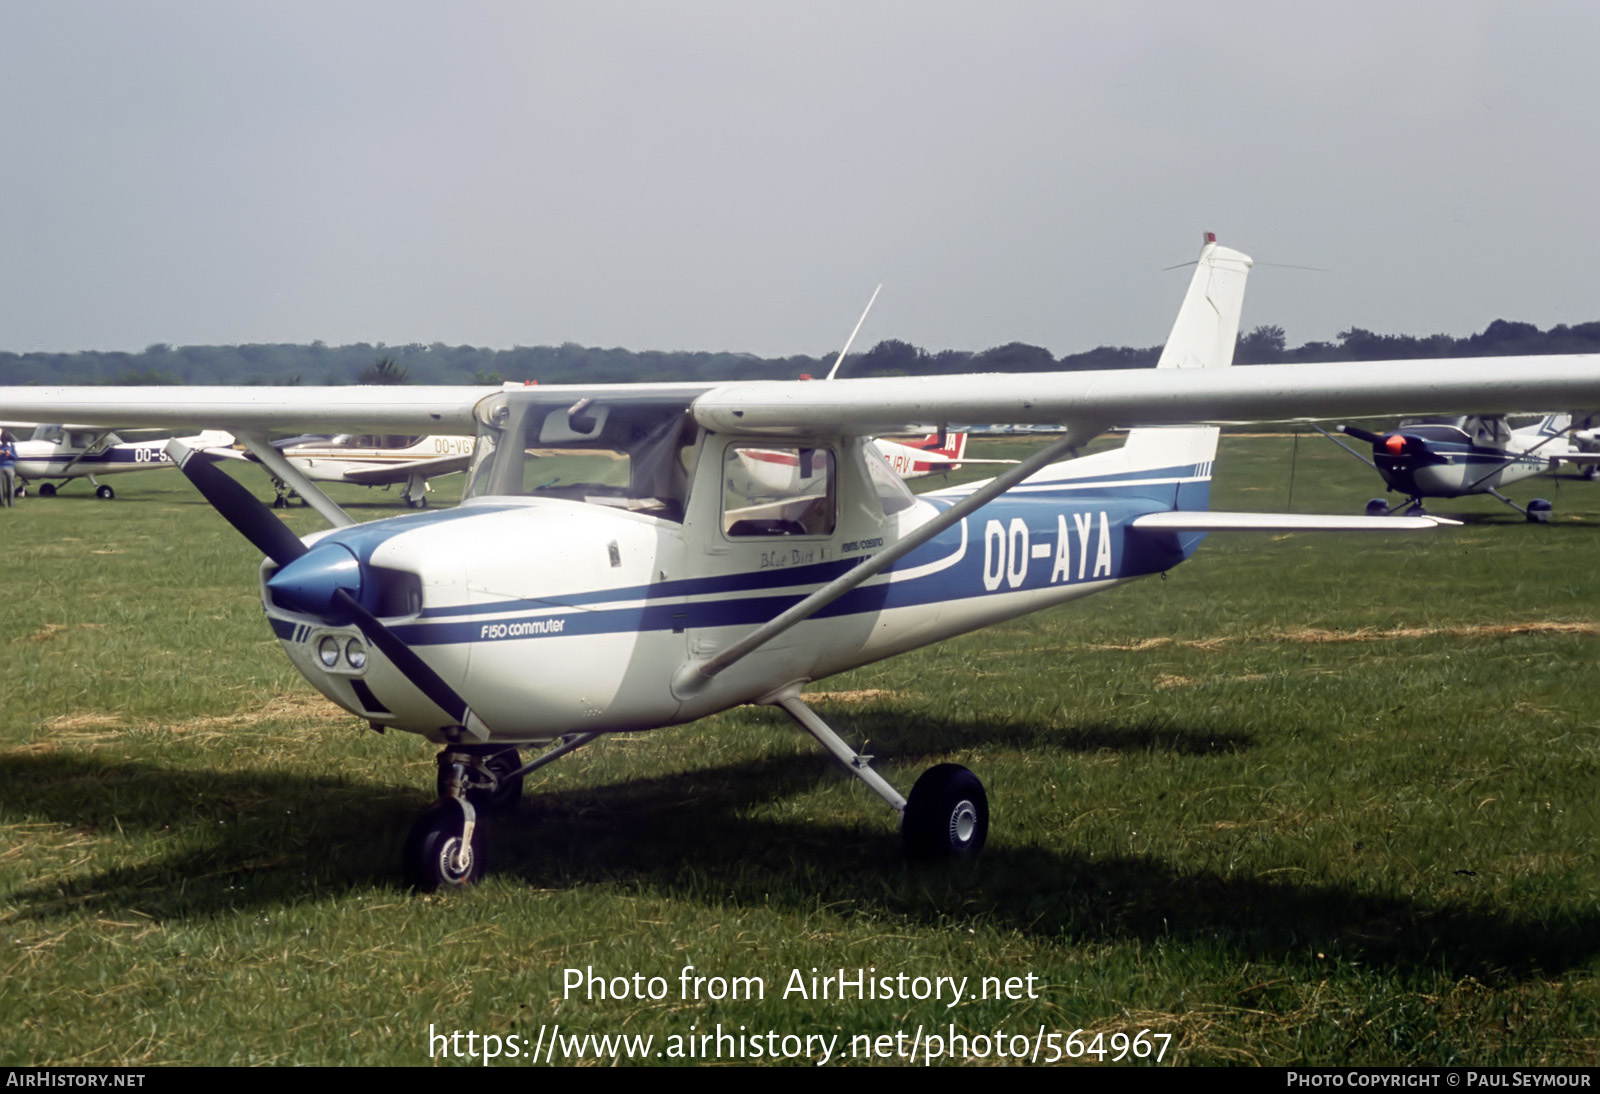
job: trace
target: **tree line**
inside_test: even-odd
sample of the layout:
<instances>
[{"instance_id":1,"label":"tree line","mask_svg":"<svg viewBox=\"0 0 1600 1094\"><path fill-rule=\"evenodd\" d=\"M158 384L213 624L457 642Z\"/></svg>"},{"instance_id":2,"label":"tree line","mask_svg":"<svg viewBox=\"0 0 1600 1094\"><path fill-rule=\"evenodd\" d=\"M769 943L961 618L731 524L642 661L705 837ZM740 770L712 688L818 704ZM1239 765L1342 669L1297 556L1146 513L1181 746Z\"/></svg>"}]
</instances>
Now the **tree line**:
<instances>
[{"instance_id":1,"label":"tree line","mask_svg":"<svg viewBox=\"0 0 1600 1094\"><path fill-rule=\"evenodd\" d=\"M0 386L60 384L85 385L210 384L253 385L334 385L356 383L492 384L507 380L552 383L597 383L639 381L719 381L826 376L835 353L767 358L732 352L640 351L575 344L494 349L462 345L357 343L334 347L318 341L308 345L287 343L210 346L150 345L140 352L0 353ZM1290 348L1282 326L1260 325L1240 336L1235 359L1238 364L1296 363L1481 356L1600 353L1600 322L1555 326L1545 332L1533 324L1495 319L1482 332L1464 337L1383 335L1353 326L1331 342L1314 341ZM1016 342L976 352L953 350L932 351L891 338L845 360L840 376L910 376L989 372L1026 372L1149 367L1158 360L1161 347L1102 347L1057 357L1042 347Z\"/></svg>"}]
</instances>

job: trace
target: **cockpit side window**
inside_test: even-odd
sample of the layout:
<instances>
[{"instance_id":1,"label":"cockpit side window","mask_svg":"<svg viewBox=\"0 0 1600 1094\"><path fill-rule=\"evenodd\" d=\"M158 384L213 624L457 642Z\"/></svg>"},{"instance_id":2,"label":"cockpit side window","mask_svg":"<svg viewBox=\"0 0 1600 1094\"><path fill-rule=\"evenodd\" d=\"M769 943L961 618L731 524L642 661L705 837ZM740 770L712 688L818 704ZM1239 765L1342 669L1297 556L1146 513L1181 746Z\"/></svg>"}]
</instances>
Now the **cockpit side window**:
<instances>
[{"instance_id":1,"label":"cockpit side window","mask_svg":"<svg viewBox=\"0 0 1600 1094\"><path fill-rule=\"evenodd\" d=\"M905 482L904 478L890 467L886 459L876 447L870 443L863 446L863 455L881 507L886 516L910 507L915 504L915 496Z\"/></svg>"},{"instance_id":2,"label":"cockpit side window","mask_svg":"<svg viewBox=\"0 0 1600 1094\"><path fill-rule=\"evenodd\" d=\"M729 538L780 536L812 536L832 534L837 520L837 463L832 450L814 447L760 447L733 445L724 451L722 529Z\"/></svg>"}]
</instances>

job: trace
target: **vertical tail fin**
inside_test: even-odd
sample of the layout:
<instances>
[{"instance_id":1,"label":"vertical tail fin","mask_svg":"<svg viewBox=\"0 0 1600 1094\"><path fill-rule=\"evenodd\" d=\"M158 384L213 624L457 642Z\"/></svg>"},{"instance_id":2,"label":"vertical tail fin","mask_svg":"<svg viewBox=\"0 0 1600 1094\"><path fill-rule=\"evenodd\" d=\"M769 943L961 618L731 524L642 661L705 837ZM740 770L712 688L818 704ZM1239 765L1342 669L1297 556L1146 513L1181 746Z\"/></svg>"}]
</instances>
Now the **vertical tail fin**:
<instances>
[{"instance_id":1,"label":"vertical tail fin","mask_svg":"<svg viewBox=\"0 0 1600 1094\"><path fill-rule=\"evenodd\" d=\"M1253 260L1242 253L1216 244L1215 236L1208 232L1193 276L1156 368L1218 368L1231 366L1240 323L1246 279ZM1131 429L1124 451L1130 466L1138 468L1189 468L1194 475L1208 480L1215 456L1218 432L1215 426L1186 426Z\"/></svg>"}]
</instances>

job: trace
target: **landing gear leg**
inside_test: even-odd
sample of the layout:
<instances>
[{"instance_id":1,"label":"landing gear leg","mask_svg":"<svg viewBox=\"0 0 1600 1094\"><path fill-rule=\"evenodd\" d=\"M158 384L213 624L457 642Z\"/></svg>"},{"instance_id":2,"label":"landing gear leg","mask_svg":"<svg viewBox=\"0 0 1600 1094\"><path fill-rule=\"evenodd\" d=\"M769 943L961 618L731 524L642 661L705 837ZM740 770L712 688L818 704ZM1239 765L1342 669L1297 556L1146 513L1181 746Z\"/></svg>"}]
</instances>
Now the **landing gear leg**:
<instances>
[{"instance_id":1,"label":"landing gear leg","mask_svg":"<svg viewBox=\"0 0 1600 1094\"><path fill-rule=\"evenodd\" d=\"M482 877L484 867L477 811L465 793L467 764L447 751L440 756L441 774L447 781L446 793L421 815L410 832L404 853L406 880L417 891L430 892L442 887L456 889L469 887Z\"/></svg>"},{"instance_id":2,"label":"landing gear leg","mask_svg":"<svg viewBox=\"0 0 1600 1094\"><path fill-rule=\"evenodd\" d=\"M1545 499L1532 499L1526 508L1518 505L1494 489L1485 491L1508 506L1521 513L1529 522L1540 523L1547 523L1551 520L1552 507L1550 502Z\"/></svg>"},{"instance_id":3,"label":"landing gear leg","mask_svg":"<svg viewBox=\"0 0 1600 1094\"><path fill-rule=\"evenodd\" d=\"M918 780L909 799L901 797L888 782L869 767L871 758L852 750L800 697L797 687L789 687L763 701L781 707L849 771L902 814L902 836L908 857L924 861L975 858L985 845L988 827L988 803L980 780L966 768L953 764L941 764L929 769Z\"/></svg>"},{"instance_id":4,"label":"landing gear leg","mask_svg":"<svg viewBox=\"0 0 1600 1094\"><path fill-rule=\"evenodd\" d=\"M405 846L403 865L407 884L419 892L430 892L440 888L467 889L484 876L484 821L490 812L509 810L521 797L525 775L598 738L599 733L574 733L563 736L558 744L525 765L515 747L451 745L437 755L439 798L416 820Z\"/></svg>"}]
</instances>

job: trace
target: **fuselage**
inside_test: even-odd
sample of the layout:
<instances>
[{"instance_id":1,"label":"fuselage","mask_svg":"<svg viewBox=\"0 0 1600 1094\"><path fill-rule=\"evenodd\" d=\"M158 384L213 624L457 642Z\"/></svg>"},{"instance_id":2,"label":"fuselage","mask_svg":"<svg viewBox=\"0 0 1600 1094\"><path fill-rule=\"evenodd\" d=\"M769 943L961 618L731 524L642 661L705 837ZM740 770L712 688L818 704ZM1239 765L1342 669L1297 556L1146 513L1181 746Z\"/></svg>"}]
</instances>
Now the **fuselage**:
<instances>
[{"instance_id":1,"label":"fuselage","mask_svg":"<svg viewBox=\"0 0 1600 1094\"><path fill-rule=\"evenodd\" d=\"M1535 427L1511 432L1502 420L1471 418L1454 422L1405 422L1373 444L1373 461L1389 488L1412 497L1457 497L1491 490L1552 470L1556 458L1572 449L1566 439Z\"/></svg>"},{"instance_id":2,"label":"fuselage","mask_svg":"<svg viewBox=\"0 0 1600 1094\"><path fill-rule=\"evenodd\" d=\"M173 467L165 450L168 439L126 442L114 433L100 429L53 425L38 425L30 439L16 442L17 476L24 481L70 479ZM216 432L185 438L189 442L201 446L233 443L232 435Z\"/></svg>"},{"instance_id":3,"label":"fuselage","mask_svg":"<svg viewBox=\"0 0 1600 1094\"><path fill-rule=\"evenodd\" d=\"M17 442L17 476L25 481L97 476L173 466L164 451L167 440L124 443L116 435L95 430L65 430L60 427L41 427L30 440Z\"/></svg>"},{"instance_id":4,"label":"fuselage","mask_svg":"<svg viewBox=\"0 0 1600 1094\"><path fill-rule=\"evenodd\" d=\"M954 504L971 486L914 499L859 438L806 438L783 444L702 433L675 462L694 474L680 506L629 508L606 495L540 496L542 491L475 495L453 510L392 518L317 536L312 550L356 561L362 601L465 697L499 742L537 741L566 733L640 730L679 723L757 698L787 684L819 678L1169 568L1189 555L1200 537L1131 532L1130 519L1154 511L1205 506L1210 464L1136 469L1114 458L1088 457L1077 478L1059 470L1001 496L689 695L673 691L673 673L688 660L708 656ZM331 625L324 613L298 612L266 584L263 604L291 660L327 696L370 721L444 740L441 713L352 626ZM773 497L737 480L754 449L794 453L807 471ZM518 484L557 474L558 455L534 461Z\"/></svg>"},{"instance_id":5,"label":"fuselage","mask_svg":"<svg viewBox=\"0 0 1600 1094\"><path fill-rule=\"evenodd\" d=\"M340 435L325 441L312 441L290 446L283 450L283 455L313 481L340 482L360 482L362 472L407 468L425 461L471 457L475 438L468 436L426 436Z\"/></svg>"}]
</instances>

